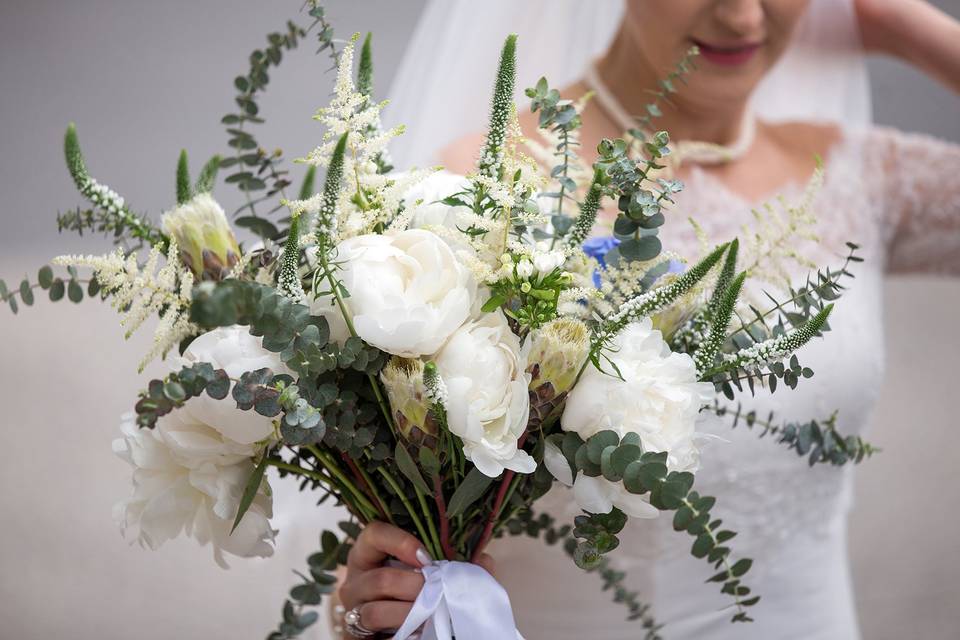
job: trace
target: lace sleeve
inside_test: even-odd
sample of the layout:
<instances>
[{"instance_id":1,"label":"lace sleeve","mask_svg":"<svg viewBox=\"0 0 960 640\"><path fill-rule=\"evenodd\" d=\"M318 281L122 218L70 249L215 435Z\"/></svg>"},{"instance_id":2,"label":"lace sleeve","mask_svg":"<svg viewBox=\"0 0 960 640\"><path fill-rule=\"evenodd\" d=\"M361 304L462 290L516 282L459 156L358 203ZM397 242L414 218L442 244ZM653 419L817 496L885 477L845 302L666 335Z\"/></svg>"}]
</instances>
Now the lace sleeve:
<instances>
[{"instance_id":1,"label":"lace sleeve","mask_svg":"<svg viewBox=\"0 0 960 640\"><path fill-rule=\"evenodd\" d=\"M919 134L909 134L878 126L869 133L864 145L866 176L866 184L870 186L887 252L887 271L893 273L945 273L960 274L960 146Z\"/></svg>"}]
</instances>

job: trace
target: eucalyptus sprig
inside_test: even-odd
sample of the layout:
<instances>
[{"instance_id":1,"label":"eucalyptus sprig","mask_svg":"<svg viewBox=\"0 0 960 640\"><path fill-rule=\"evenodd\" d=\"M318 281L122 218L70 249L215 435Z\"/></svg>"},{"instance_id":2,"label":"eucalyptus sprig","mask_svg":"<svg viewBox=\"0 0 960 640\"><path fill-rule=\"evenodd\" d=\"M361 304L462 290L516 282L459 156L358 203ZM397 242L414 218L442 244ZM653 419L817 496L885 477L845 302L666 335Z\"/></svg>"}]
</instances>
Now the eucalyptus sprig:
<instances>
[{"instance_id":1,"label":"eucalyptus sprig","mask_svg":"<svg viewBox=\"0 0 960 640\"><path fill-rule=\"evenodd\" d=\"M838 467L850 462L858 464L881 450L868 442L858 435L843 435L837 428L838 412L834 413L824 420L812 420L805 422L790 422L778 419L772 410L765 418L759 418L755 410L745 411L740 402L733 406L720 404L716 402L705 409L721 417L730 416L732 429L743 423L748 429L757 430L760 438L770 435L776 438L776 442L787 445L788 449L794 450L800 457L808 456L809 465L828 463Z\"/></svg>"},{"instance_id":2,"label":"eucalyptus sprig","mask_svg":"<svg viewBox=\"0 0 960 640\"><path fill-rule=\"evenodd\" d=\"M694 557L705 558L720 571L709 580L723 583L722 592L733 597L736 610L732 622L751 622L747 609L756 604L760 596L751 596L751 589L741 580L752 564L750 559L730 560L731 548L723 544L736 535L733 531L721 528L722 520L713 519L710 512L716 501L714 497L704 496L693 490L694 475L688 472L670 471L667 466L667 452L644 451L638 434L630 433L621 438L615 431L604 430L583 441L574 431L548 437L560 450L568 463L573 477L580 473L590 477L602 477L609 482L621 482L629 493L649 496L649 503L660 511L675 511L673 526L676 531L685 531L695 538L690 552ZM588 514L578 517L573 534L579 539L574 558L578 565L584 567L595 566L605 554L619 546L617 535L625 524L625 516L615 509L607 514Z\"/></svg>"}]
</instances>

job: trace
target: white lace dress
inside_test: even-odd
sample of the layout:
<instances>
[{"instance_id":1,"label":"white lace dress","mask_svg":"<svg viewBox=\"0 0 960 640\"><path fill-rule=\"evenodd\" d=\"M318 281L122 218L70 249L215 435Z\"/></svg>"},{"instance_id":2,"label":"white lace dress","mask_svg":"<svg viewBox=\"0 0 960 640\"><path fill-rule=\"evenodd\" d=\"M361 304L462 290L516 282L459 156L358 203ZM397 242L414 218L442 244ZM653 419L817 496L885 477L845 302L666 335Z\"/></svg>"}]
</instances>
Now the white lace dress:
<instances>
[{"instance_id":1,"label":"white lace dress","mask_svg":"<svg viewBox=\"0 0 960 640\"><path fill-rule=\"evenodd\" d=\"M704 583L714 572L710 565L689 555L692 537L672 531L670 517L630 523L611 559L629 574L628 584L649 602L667 640L702 639L852 640L859 637L849 576L846 530L854 468L819 465L812 469L796 453L741 426L731 431L728 422L718 420L707 428L724 440L711 442L704 454L696 488L719 499L713 513L740 534L730 542L736 556L754 558L747 582L762 599L751 611L755 623L730 625L729 597L721 594L717 583ZM911 271L960 272L960 147L925 137L876 128L844 135L827 157L825 182L816 200L821 245L809 256L823 266L841 266L847 240L859 243L865 263L853 265L855 277L831 318L832 332L803 349L801 361L815 370L814 378L801 381L797 389L739 397L748 406L794 420L824 418L839 409L839 429L845 433L861 433L868 423L883 376L882 279L885 273ZM499 576L511 596L520 629L528 640L635 639L644 637L639 624L625 621L625 609L600 590L600 578L580 572L558 546L549 547L526 537L509 537L495 542ZM668 222L662 235L666 246L680 253L694 252L697 244L683 219L692 214L715 241L732 239L751 219L750 204L703 171L694 170L679 198L678 216ZM577 512L568 492L556 488L540 506L569 522ZM800 196L800 184L781 191L788 199ZM797 269L796 282L804 280L806 271Z\"/></svg>"}]
</instances>

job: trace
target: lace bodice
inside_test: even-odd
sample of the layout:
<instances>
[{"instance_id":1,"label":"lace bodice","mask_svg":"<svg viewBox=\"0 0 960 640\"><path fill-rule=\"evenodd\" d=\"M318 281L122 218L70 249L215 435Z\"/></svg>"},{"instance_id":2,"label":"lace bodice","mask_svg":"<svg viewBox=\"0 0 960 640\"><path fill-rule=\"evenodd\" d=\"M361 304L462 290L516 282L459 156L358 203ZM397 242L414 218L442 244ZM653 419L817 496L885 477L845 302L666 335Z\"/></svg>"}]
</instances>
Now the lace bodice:
<instances>
[{"instance_id":1,"label":"lace bodice","mask_svg":"<svg viewBox=\"0 0 960 640\"><path fill-rule=\"evenodd\" d=\"M715 436L706 446L697 484L701 491L719 498L714 513L740 534L731 542L736 555L755 559L748 582L762 599L752 612L757 621L749 625L730 625L729 600L704 581L714 573L708 564L689 555L690 537L672 532L669 517L630 523L611 559L630 574L629 582L651 604L666 638L847 640L858 636L847 567L846 521L851 495L852 467L808 466L806 461L769 438L761 439L743 425L731 430L728 418L714 418L703 429ZM814 200L820 242L794 247L820 266L841 267L846 241L857 242L865 262L852 266L855 276L833 314L826 339L812 342L801 353L801 361L816 372L794 390L739 395L745 406L797 421L827 417L837 409L840 432L859 433L867 426L883 375L882 276L888 272L960 272L960 147L924 136L876 128L844 133L825 161L826 180ZM624 621L625 609L610 602L610 594L600 591L597 576L583 576L560 549L527 539L509 538L497 541L495 548L501 579L510 594L522 632L528 640L619 639L643 637L638 624ZM669 220L661 236L667 248L689 256L697 247L694 233L681 219L691 214L714 241L726 241L750 228L754 204L734 193L706 172L695 168L678 200L679 219ZM540 505L568 522L578 512L567 492L556 488ZM787 201L799 199L804 185L789 185L780 191ZM797 283L806 278L807 268L796 266L790 272Z\"/></svg>"}]
</instances>

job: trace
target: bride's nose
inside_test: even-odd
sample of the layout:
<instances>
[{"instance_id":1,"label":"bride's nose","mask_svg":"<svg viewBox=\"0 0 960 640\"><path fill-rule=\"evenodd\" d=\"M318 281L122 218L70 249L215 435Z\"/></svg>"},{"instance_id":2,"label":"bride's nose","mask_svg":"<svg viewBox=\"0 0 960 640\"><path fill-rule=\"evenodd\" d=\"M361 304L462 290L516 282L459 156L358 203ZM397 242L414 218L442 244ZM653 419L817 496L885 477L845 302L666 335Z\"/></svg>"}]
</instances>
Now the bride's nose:
<instances>
[{"instance_id":1,"label":"bride's nose","mask_svg":"<svg viewBox=\"0 0 960 640\"><path fill-rule=\"evenodd\" d=\"M763 0L719 0L715 3L714 18L720 25L739 37L750 38L762 35L765 16Z\"/></svg>"}]
</instances>

